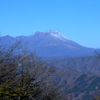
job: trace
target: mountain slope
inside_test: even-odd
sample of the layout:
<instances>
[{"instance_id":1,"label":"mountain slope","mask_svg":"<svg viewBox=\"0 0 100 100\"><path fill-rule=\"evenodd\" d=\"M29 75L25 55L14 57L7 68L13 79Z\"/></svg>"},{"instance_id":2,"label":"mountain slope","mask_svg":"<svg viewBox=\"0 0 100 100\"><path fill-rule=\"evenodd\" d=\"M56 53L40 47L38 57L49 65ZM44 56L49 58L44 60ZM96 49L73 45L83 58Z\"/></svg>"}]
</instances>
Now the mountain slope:
<instances>
[{"instance_id":1,"label":"mountain slope","mask_svg":"<svg viewBox=\"0 0 100 100\"><path fill-rule=\"evenodd\" d=\"M66 66L75 70L82 72L91 72L92 73L100 76L100 60L93 56L86 56L88 57L84 57L70 58L57 59L47 60L46 59L46 63L49 65L51 65L55 68L65 68Z\"/></svg>"},{"instance_id":2,"label":"mountain slope","mask_svg":"<svg viewBox=\"0 0 100 100\"><path fill-rule=\"evenodd\" d=\"M100 77L97 76L92 74L93 73L84 72L80 72L70 68L66 67L61 71L59 70L61 69L58 69L60 73L56 73L58 74L52 77L53 83L55 86L59 86L62 88L60 88L62 92L65 96L65 98L70 97L73 99L71 100L91 100L96 96L97 96L100 90Z\"/></svg>"}]
</instances>

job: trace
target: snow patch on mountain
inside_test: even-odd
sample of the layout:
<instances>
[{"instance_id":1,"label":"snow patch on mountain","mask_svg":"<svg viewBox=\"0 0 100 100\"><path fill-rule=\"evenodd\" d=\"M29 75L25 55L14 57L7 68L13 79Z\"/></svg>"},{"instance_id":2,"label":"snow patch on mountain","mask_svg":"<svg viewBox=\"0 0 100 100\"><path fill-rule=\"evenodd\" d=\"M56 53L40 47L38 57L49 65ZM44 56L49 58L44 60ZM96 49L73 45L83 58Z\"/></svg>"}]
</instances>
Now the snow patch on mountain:
<instances>
[{"instance_id":1,"label":"snow patch on mountain","mask_svg":"<svg viewBox=\"0 0 100 100\"><path fill-rule=\"evenodd\" d=\"M59 33L57 34L51 33L51 35L63 41L70 40L67 38L63 35Z\"/></svg>"}]
</instances>

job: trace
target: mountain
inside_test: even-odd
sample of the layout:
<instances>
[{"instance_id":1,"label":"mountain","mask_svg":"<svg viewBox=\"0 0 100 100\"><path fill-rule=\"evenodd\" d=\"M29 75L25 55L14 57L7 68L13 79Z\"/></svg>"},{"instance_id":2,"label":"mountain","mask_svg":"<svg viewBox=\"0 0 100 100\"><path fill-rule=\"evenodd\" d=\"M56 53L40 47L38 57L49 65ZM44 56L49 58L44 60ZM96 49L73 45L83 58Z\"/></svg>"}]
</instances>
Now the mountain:
<instances>
[{"instance_id":1,"label":"mountain","mask_svg":"<svg viewBox=\"0 0 100 100\"><path fill-rule=\"evenodd\" d=\"M88 56L86 57L82 57L72 58L68 58L56 59L52 59L46 60L46 63L50 66L51 66L55 68L66 68L66 66L72 69L76 70L80 72L88 72L89 74L89 72L94 74L100 76L100 60L93 56Z\"/></svg>"},{"instance_id":2,"label":"mountain","mask_svg":"<svg viewBox=\"0 0 100 100\"><path fill-rule=\"evenodd\" d=\"M7 48L15 43L20 40L21 42L21 46L26 48L31 52L36 52L38 56L44 57L46 60L46 64L51 67L54 68L57 75L53 75L51 78L54 85L56 85L61 86L61 90L67 95L70 91L71 92L70 96L74 98L74 100L90 100L97 95L100 89L100 83L99 85L100 79L100 77L94 75L98 69L97 68L99 67L100 63L93 57L80 57L83 56L89 56L94 55L93 52L94 49L93 48L89 48L82 46L75 42L69 39L58 32L50 30L50 31L41 32L37 32L29 36L17 36L19 37L4 36L0 38L0 45L7 47ZM47 58L60 58L58 59L51 59L47 61ZM95 65L96 67L96 68L94 67Z\"/></svg>"},{"instance_id":3,"label":"mountain","mask_svg":"<svg viewBox=\"0 0 100 100\"><path fill-rule=\"evenodd\" d=\"M58 57L65 56L70 57L68 56L72 57L81 56L86 56L93 55L93 50L95 49L91 48L88 48L80 45L69 39L60 33L56 31L48 30L50 31L38 32L37 32L29 36L21 36L15 37L7 36L1 37L1 39L2 43L7 45L7 42L9 46L10 45L14 43L15 41L20 40L22 41L22 45L27 47L28 48L30 52L34 52L34 51L36 52L38 56L45 57L51 57L53 56Z\"/></svg>"},{"instance_id":4,"label":"mountain","mask_svg":"<svg viewBox=\"0 0 100 100\"><path fill-rule=\"evenodd\" d=\"M69 97L73 99L71 100L91 100L95 97L100 93L100 77L97 76L92 74L93 73L85 72L80 72L75 70L68 67L66 67L61 70L63 71L59 71L61 69L58 69L58 73L52 77L53 83L56 86L60 86L60 89L65 96L65 98Z\"/></svg>"}]
</instances>

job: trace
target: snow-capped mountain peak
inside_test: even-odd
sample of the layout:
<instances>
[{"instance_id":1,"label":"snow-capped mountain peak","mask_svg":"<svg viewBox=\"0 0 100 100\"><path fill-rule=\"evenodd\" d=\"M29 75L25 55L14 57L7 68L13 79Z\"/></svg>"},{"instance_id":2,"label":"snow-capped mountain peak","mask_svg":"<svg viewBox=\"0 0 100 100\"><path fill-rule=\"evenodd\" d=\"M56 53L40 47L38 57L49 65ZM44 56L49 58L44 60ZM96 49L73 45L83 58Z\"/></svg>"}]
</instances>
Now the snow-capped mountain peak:
<instances>
[{"instance_id":1,"label":"snow-capped mountain peak","mask_svg":"<svg viewBox=\"0 0 100 100\"><path fill-rule=\"evenodd\" d=\"M76 56L91 55L93 54L93 49L84 47L71 40L70 40L66 37L60 33L56 31L49 30L49 31L40 32L36 32L33 34L29 36L24 36L14 37L16 38L12 37L8 37L10 36L5 37L1 37L1 41L3 44L4 45L9 45L6 43L8 43L11 45L14 43L15 43L15 41L20 39L21 37L22 44L23 46L27 43L28 50L30 50L30 52L34 52L34 51L36 52L38 56L44 57L53 56L66 56L64 55L71 56ZM11 41L10 43L8 42L10 41Z\"/></svg>"},{"instance_id":2,"label":"snow-capped mountain peak","mask_svg":"<svg viewBox=\"0 0 100 100\"><path fill-rule=\"evenodd\" d=\"M33 34L29 36L32 36L45 37L49 35L50 36L52 36L63 41L69 40L69 39L60 33L56 31L50 30L41 32L36 32Z\"/></svg>"}]
</instances>

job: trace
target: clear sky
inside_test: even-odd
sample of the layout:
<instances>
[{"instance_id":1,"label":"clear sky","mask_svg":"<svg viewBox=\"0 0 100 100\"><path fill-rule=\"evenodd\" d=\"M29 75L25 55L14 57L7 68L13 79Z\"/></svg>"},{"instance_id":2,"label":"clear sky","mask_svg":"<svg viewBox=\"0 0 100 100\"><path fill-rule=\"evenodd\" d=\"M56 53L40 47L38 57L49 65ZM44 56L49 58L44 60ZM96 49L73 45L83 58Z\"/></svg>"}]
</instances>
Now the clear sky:
<instances>
[{"instance_id":1,"label":"clear sky","mask_svg":"<svg viewBox=\"0 0 100 100\"><path fill-rule=\"evenodd\" d=\"M14 37L17 36L23 35L27 36L32 34L36 32L37 31L41 31L54 30L59 32L66 36L68 38L84 46L89 47L100 48L100 0L0 0L0 34L3 36L7 35L14 36Z\"/></svg>"}]
</instances>

